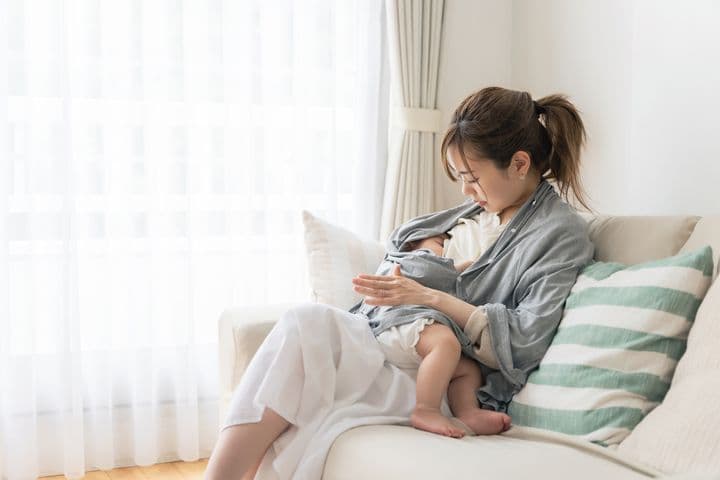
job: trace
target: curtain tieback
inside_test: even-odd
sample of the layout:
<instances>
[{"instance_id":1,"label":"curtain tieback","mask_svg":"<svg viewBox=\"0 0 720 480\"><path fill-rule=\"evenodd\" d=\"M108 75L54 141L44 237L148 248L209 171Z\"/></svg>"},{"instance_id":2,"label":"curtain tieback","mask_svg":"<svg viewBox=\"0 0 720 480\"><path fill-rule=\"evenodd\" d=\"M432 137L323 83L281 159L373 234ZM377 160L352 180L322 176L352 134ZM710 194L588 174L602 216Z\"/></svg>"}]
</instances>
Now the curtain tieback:
<instances>
[{"instance_id":1,"label":"curtain tieback","mask_svg":"<svg viewBox=\"0 0 720 480\"><path fill-rule=\"evenodd\" d=\"M393 126L396 126L408 131L416 131L438 133L443 132L442 123L442 112L437 109L402 107L394 107L392 113L392 117L391 121Z\"/></svg>"}]
</instances>

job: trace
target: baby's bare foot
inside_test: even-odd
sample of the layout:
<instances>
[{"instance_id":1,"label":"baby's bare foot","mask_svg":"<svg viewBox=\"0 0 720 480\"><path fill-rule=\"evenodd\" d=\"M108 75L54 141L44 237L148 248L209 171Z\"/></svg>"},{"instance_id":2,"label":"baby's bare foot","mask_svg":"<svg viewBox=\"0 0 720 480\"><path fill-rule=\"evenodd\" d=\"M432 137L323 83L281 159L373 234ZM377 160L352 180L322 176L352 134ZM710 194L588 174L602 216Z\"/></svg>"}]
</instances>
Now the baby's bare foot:
<instances>
[{"instance_id":1,"label":"baby's bare foot","mask_svg":"<svg viewBox=\"0 0 720 480\"><path fill-rule=\"evenodd\" d=\"M464 436L465 432L452 423L449 419L442 414L439 409L435 409L424 407L416 406L410 418L412 425L416 428L438 434L456 438L460 438Z\"/></svg>"},{"instance_id":2,"label":"baby's bare foot","mask_svg":"<svg viewBox=\"0 0 720 480\"><path fill-rule=\"evenodd\" d=\"M456 414L456 417L468 426L478 435L490 435L500 433L510 428L511 422L511 418L506 414L499 412L478 408L472 408Z\"/></svg>"}]
</instances>

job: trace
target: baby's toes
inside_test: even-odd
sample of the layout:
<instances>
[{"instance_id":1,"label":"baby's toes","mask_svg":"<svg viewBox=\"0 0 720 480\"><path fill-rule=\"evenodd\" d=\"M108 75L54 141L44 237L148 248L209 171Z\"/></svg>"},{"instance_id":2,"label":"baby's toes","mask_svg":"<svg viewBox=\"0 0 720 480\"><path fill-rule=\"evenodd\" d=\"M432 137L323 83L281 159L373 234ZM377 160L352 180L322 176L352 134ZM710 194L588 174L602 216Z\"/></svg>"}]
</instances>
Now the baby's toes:
<instances>
[{"instance_id":1,"label":"baby's toes","mask_svg":"<svg viewBox=\"0 0 720 480\"><path fill-rule=\"evenodd\" d=\"M505 431L509 429L511 425L511 417L505 414L503 418L503 431Z\"/></svg>"}]
</instances>

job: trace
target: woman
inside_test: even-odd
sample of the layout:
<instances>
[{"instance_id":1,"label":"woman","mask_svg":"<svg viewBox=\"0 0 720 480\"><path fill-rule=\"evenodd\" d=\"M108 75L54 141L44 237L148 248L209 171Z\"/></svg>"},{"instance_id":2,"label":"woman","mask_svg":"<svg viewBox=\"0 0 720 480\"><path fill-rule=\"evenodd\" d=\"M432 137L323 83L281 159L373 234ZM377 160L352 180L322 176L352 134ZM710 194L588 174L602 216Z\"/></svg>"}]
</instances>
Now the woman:
<instances>
[{"instance_id":1,"label":"woman","mask_svg":"<svg viewBox=\"0 0 720 480\"><path fill-rule=\"evenodd\" d=\"M370 305L423 305L442 313L435 320L454 330L464 353L480 362L484 379L476 395L482 408L504 412L513 395L523 387L529 372L539 364L561 318L563 305L580 269L591 260L593 251L585 223L546 181L554 178L563 197L570 192L586 207L579 177L580 152L586 133L576 108L562 95L551 95L534 102L528 93L490 87L470 95L457 107L442 144L442 161L451 180L462 179L462 192L469 199L458 207L419 217L399 227L388 240L388 248L401 251L407 243L449 231L461 221L481 211L496 212L500 223L507 227L488 250L459 277L458 296L435 291L397 273L385 276L359 275L352 282ZM368 327L368 317L319 304L310 304L288 311L275 326L254 357L234 394L229 414L208 464L206 479L252 479L257 471L280 478L320 478L326 454L338 434L357 425L407 423L415 404L415 381L413 374L388 363L373 334L407 321L407 315L374 317L372 329ZM446 399L442 401L443 414L450 415Z\"/></svg>"}]
</instances>

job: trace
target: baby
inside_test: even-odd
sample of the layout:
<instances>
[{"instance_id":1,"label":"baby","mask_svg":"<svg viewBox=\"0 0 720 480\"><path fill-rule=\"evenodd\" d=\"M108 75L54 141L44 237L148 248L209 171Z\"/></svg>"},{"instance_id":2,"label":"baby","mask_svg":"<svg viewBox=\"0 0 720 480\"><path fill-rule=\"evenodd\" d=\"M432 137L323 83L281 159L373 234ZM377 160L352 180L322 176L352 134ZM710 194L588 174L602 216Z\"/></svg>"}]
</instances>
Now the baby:
<instances>
[{"instance_id":1,"label":"baby","mask_svg":"<svg viewBox=\"0 0 720 480\"><path fill-rule=\"evenodd\" d=\"M446 239L451 237L447 234L442 234L436 236L430 237L412 242L408 242L408 251L415 251L424 249L429 250L438 256L443 256L444 243ZM454 266L458 272L462 272L474 262L470 260Z\"/></svg>"},{"instance_id":2,"label":"baby","mask_svg":"<svg viewBox=\"0 0 720 480\"><path fill-rule=\"evenodd\" d=\"M475 392L482 384L481 368L476 361L461 355L457 356L459 343L452 330L447 326L427 317L413 322L391 327L376 336L386 354L388 361L403 369L417 367L416 405L410 419L412 425L420 429L452 437L462 437L471 430L476 434L497 434L509 427L504 420L504 416L479 408ZM463 271L475 261L470 260L455 265L452 260L442 257L445 239L451 238L447 233L407 243L404 252L419 252L412 260L414 265L426 265L432 275L421 276L415 279L427 287L448 290L454 283L447 278ZM446 417L441 412L442 399L445 392L453 414L462 424ZM395 265L386 260L379 266L377 274L387 274L389 268ZM449 263L453 265L456 273L447 272ZM387 310L394 307L374 307ZM434 255L434 260L426 255ZM422 262L423 257L429 261Z\"/></svg>"}]
</instances>

